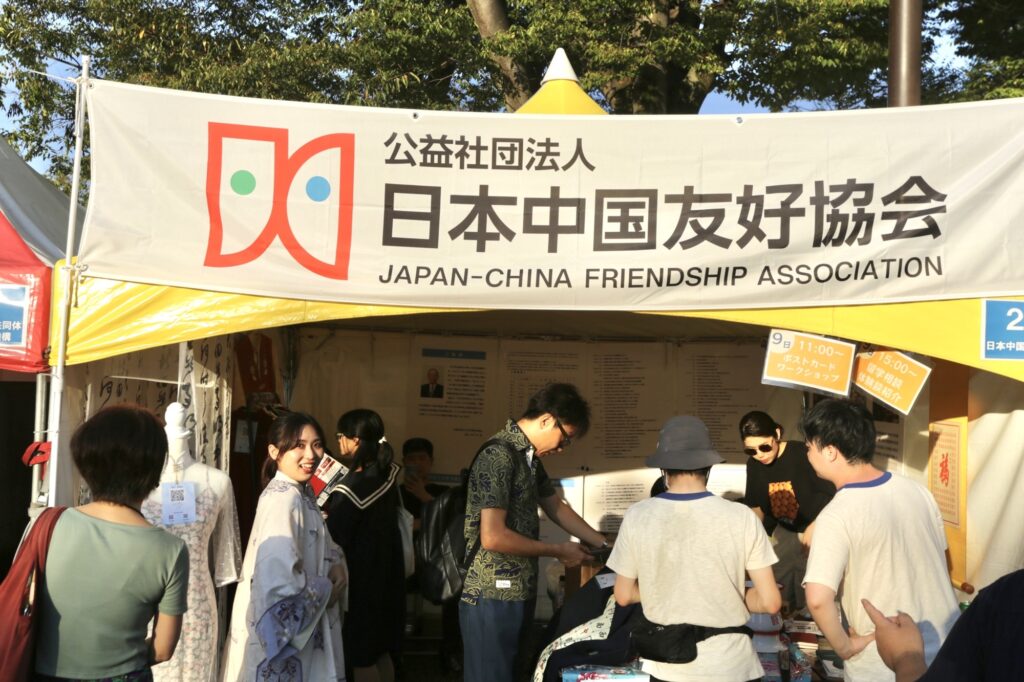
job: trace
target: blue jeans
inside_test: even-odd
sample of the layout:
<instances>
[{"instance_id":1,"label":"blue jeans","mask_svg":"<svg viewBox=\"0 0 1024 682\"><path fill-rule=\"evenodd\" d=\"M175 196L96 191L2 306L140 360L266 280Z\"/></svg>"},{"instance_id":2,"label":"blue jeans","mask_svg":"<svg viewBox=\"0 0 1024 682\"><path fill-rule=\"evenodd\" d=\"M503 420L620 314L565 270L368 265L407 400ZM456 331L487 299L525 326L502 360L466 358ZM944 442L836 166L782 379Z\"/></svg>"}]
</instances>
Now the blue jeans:
<instances>
[{"instance_id":1,"label":"blue jeans","mask_svg":"<svg viewBox=\"0 0 1024 682\"><path fill-rule=\"evenodd\" d=\"M480 598L475 606L459 601L459 616L463 642L464 658L464 682L515 682L517 669L517 659L523 634L527 632L533 616L534 601L506 601Z\"/></svg>"}]
</instances>

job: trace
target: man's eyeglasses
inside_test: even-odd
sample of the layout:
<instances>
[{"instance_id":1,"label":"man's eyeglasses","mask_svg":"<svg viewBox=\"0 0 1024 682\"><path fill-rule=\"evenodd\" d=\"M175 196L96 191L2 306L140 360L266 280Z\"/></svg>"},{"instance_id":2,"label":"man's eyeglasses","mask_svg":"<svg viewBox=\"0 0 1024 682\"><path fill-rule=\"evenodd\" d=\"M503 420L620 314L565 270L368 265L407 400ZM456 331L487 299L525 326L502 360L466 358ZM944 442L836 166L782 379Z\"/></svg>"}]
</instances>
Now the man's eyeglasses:
<instances>
[{"instance_id":1,"label":"man's eyeglasses","mask_svg":"<svg viewBox=\"0 0 1024 682\"><path fill-rule=\"evenodd\" d=\"M747 456L755 456L758 452L765 453L771 452L775 446L771 443L763 443L758 445L756 449L752 448L744 448L743 451Z\"/></svg>"},{"instance_id":2,"label":"man's eyeglasses","mask_svg":"<svg viewBox=\"0 0 1024 682\"><path fill-rule=\"evenodd\" d=\"M559 419L555 418L555 423L561 433L561 440L558 446L559 449L564 449L568 447L572 444L572 438L566 431L562 425Z\"/></svg>"}]
</instances>

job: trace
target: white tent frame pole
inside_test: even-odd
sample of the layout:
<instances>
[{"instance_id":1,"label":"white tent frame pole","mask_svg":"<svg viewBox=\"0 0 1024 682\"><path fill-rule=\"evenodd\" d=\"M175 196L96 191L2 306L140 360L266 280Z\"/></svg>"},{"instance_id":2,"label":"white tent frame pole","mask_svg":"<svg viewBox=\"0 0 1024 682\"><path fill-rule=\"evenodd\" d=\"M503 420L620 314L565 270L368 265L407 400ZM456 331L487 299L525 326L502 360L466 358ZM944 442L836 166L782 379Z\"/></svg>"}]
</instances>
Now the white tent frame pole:
<instances>
[{"instance_id":1,"label":"white tent frame pole","mask_svg":"<svg viewBox=\"0 0 1024 682\"><path fill-rule=\"evenodd\" d=\"M41 372L36 375L36 392L33 441L40 442L46 440L46 399L48 387L47 381L49 377L48 373ZM32 478L31 485L30 507L38 505L41 491L40 470L43 464L36 464L31 469Z\"/></svg>"},{"instance_id":2,"label":"white tent frame pole","mask_svg":"<svg viewBox=\"0 0 1024 682\"><path fill-rule=\"evenodd\" d=\"M72 500L58 500L58 471L60 440L60 427L70 314L73 292L74 272L78 266L73 264L80 185L86 103L86 91L88 87L90 56L81 56L82 72L76 83L75 116L75 149L73 163L73 171L64 266L60 269L64 295L60 309L57 363L53 369L50 388L49 423L49 440L51 444L51 452L47 472L47 506L53 506L61 502L70 504Z\"/></svg>"}]
</instances>

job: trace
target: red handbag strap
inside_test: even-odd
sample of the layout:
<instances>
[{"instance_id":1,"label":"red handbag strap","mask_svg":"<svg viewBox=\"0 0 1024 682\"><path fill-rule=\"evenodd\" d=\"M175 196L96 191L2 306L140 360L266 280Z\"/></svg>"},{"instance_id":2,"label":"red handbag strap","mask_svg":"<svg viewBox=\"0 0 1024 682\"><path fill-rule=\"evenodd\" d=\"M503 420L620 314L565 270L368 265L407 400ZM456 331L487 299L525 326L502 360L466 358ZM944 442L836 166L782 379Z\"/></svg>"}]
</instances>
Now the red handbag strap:
<instances>
[{"instance_id":1,"label":"red handbag strap","mask_svg":"<svg viewBox=\"0 0 1024 682\"><path fill-rule=\"evenodd\" d=\"M40 572L45 571L45 562L54 528L59 518L67 507L52 507L42 511L33 525L23 547L23 551L34 553L37 557L37 562Z\"/></svg>"}]
</instances>

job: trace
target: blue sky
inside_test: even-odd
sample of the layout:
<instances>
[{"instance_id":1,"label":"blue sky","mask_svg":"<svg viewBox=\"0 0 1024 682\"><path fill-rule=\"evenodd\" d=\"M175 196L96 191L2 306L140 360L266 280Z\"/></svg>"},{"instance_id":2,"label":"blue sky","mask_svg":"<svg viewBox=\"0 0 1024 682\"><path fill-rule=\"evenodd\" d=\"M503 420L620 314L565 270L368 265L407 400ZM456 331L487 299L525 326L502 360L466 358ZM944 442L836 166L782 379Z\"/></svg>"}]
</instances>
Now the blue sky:
<instances>
[{"instance_id":1,"label":"blue sky","mask_svg":"<svg viewBox=\"0 0 1024 682\"><path fill-rule=\"evenodd\" d=\"M741 104L722 93L713 92L705 99L700 110L700 114L724 114L763 113L769 111L765 108L750 104ZM936 57L938 61L963 67L964 60L956 56L955 45L947 34L940 38L937 46ZM0 112L0 129L7 130L10 126L10 122L6 115ZM32 163L33 167L41 171L42 165L37 161ZM9 91L5 87L4 96L8 95ZM1 7L6 0L0 0ZM811 102L807 107L812 108Z\"/></svg>"}]
</instances>

